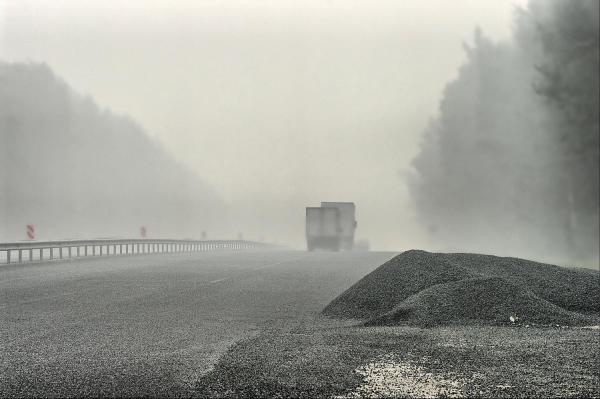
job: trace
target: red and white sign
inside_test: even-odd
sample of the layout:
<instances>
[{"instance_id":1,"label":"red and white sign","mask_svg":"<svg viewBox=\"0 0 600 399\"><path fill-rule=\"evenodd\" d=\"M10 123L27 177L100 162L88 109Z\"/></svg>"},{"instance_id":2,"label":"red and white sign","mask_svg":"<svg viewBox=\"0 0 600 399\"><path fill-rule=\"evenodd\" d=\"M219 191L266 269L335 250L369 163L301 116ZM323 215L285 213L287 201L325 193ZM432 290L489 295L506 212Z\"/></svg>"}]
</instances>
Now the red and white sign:
<instances>
[{"instance_id":1,"label":"red and white sign","mask_svg":"<svg viewBox=\"0 0 600 399\"><path fill-rule=\"evenodd\" d=\"M33 240L35 235L35 233L34 226L31 224L27 224L26 227L26 231L27 237L29 240Z\"/></svg>"},{"instance_id":2,"label":"red and white sign","mask_svg":"<svg viewBox=\"0 0 600 399\"><path fill-rule=\"evenodd\" d=\"M146 238L146 227L144 226L143 225L140 229L140 234L142 238Z\"/></svg>"}]
</instances>

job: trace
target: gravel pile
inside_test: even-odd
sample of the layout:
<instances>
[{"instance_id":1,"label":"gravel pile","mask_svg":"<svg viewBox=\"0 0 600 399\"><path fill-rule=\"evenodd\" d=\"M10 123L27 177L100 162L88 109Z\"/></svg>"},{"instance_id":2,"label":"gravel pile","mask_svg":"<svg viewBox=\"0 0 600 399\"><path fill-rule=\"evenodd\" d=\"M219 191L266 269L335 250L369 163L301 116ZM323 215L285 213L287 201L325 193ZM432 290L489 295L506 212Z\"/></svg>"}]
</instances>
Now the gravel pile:
<instances>
[{"instance_id":1,"label":"gravel pile","mask_svg":"<svg viewBox=\"0 0 600 399\"><path fill-rule=\"evenodd\" d=\"M426 326L456 324L589 325L597 323L600 307L600 276L598 272L579 269L571 269L514 258L505 258L487 255L430 253L423 251L412 250L403 253L387 262L355 284L329 304L322 312L326 315L345 318L367 319L366 325L388 325L409 324Z\"/></svg>"}]
</instances>

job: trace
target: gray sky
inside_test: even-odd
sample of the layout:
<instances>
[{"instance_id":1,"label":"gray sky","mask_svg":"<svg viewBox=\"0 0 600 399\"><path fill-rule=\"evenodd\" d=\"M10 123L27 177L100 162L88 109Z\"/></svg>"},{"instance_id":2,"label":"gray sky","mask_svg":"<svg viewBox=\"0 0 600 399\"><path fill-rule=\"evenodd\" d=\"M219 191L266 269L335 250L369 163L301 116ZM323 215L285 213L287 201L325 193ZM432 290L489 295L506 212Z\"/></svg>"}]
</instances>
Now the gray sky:
<instances>
[{"instance_id":1,"label":"gray sky","mask_svg":"<svg viewBox=\"0 0 600 399\"><path fill-rule=\"evenodd\" d=\"M402 249L427 246L426 236L414 218L403 176L416 152L421 132L436 111L444 85L455 76L464 57L461 42L470 42L475 25L481 25L485 34L497 40L509 38L513 6L526 0L405 0L401 1L193 0L115 1L99 0L0 0L0 58L11 61L44 61L78 91L92 95L101 106L134 118L175 156L213 186L232 207L238 230L250 239L263 238L303 245L305 207L324 201L356 201L359 238L369 238L374 249Z\"/></svg>"}]
</instances>

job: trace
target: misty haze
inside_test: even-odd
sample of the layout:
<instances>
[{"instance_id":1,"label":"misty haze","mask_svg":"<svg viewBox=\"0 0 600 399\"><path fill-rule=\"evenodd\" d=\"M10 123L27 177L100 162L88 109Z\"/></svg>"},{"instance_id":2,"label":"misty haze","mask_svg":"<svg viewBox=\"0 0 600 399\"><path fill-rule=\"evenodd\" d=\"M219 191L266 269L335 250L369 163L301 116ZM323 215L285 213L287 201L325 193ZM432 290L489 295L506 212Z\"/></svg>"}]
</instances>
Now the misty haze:
<instances>
[{"instance_id":1,"label":"misty haze","mask_svg":"<svg viewBox=\"0 0 600 399\"><path fill-rule=\"evenodd\" d=\"M600 396L596 346L600 316L599 239L600 183L599 4L597 0L330 1L214 0L144 1L0 0L0 336L0 397L74 396L279 397L427 397ZM571 371L560 377L547 371L567 367ZM503 354L516 352L520 357L510 360Z\"/></svg>"}]
</instances>

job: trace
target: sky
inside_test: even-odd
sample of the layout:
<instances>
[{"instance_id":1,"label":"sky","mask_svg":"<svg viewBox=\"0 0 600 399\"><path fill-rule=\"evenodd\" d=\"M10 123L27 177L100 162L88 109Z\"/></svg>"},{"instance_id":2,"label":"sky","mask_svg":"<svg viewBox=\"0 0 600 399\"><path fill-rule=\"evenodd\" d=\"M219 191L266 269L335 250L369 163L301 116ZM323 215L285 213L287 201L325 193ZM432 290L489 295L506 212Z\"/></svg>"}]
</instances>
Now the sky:
<instances>
[{"instance_id":1,"label":"sky","mask_svg":"<svg viewBox=\"0 0 600 399\"><path fill-rule=\"evenodd\" d=\"M406 0L400 1L314 0L145 0L113 1L99 0L0 0L0 60L45 62L78 92L92 96L100 106L133 118L173 155L211 185L231 207L234 229L246 238L303 246L304 234L304 206L317 206L322 201L354 201L357 206L357 237L370 240L372 249L400 251L411 248L431 248L413 210L405 180L417 151L422 131L436 112L445 85L455 77L464 57L463 43L470 43L476 25L493 40L509 40L515 4L523 6L526 0Z\"/></svg>"}]
</instances>

